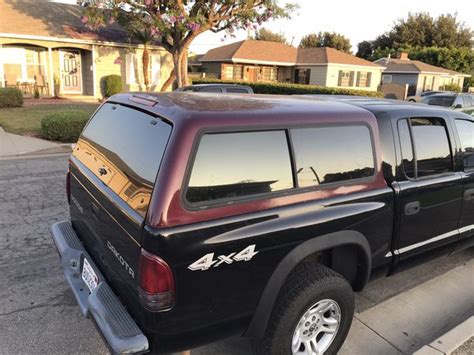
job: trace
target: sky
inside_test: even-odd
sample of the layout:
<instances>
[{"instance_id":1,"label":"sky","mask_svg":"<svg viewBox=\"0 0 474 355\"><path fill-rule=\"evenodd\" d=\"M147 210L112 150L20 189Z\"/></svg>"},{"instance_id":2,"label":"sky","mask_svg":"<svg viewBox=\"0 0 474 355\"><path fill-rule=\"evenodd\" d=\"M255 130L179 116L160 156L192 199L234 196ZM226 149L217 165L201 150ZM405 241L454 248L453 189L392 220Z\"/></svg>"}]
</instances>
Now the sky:
<instances>
[{"instance_id":1,"label":"sky","mask_svg":"<svg viewBox=\"0 0 474 355\"><path fill-rule=\"evenodd\" d=\"M474 0L458 0L454 1L438 0L393 0L389 1L361 0L293 0L289 2L298 3L300 7L293 15L291 19L279 20L268 22L261 26L270 29L271 31L284 33L290 43L297 46L302 36L309 33L322 31L337 32L349 38L354 52L357 50L357 44L364 40L372 40L377 36L389 30L397 19L406 18L409 12L427 12L434 17L448 13L458 13L458 19L474 29ZM198 36L191 46L191 52L201 54L212 48L247 38L248 34L245 30L236 32L236 38L223 40L224 33L215 34L209 31ZM76 0L54 0L58 2L76 3ZM287 1L279 1L283 4Z\"/></svg>"},{"instance_id":2,"label":"sky","mask_svg":"<svg viewBox=\"0 0 474 355\"><path fill-rule=\"evenodd\" d=\"M474 29L474 0L459 0L455 1L437 0L397 0L385 1L363 0L293 0L292 3L298 3L300 7L289 20L280 20L264 23L262 27L285 34L289 42L297 46L302 36L309 33L322 31L337 32L349 38L351 42L353 51L357 51L357 44L364 40L371 40L390 29L395 21L400 18L406 18L409 12L427 12L434 17L448 13L458 13L458 19ZM191 46L191 51L198 54L204 53L212 48L247 38L247 31L238 31L236 38L222 41L223 33L214 34L210 32L204 33L197 37Z\"/></svg>"}]
</instances>

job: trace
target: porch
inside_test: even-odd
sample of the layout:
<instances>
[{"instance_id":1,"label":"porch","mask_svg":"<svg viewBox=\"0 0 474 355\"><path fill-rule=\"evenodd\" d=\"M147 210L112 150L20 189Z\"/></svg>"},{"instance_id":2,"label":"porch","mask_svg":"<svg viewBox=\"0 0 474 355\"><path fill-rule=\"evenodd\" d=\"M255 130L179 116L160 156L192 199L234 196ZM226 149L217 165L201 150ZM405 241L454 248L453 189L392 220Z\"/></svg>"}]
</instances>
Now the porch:
<instances>
[{"instance_id":1,"label":"porch","mask_svg":"<svg viewBox=\"0 0 474 355\"><path fill-rule=\"evenodd\" d=\"M33 97L36 91L42 97L48 97L68 95L95 96L94 83L94 71L92 46L78 45L81 47L62 46L58 43L31 41L29 42L0 43L0 87L11 87L18 88L27 97Z\"/></svg>"}]
</instances>

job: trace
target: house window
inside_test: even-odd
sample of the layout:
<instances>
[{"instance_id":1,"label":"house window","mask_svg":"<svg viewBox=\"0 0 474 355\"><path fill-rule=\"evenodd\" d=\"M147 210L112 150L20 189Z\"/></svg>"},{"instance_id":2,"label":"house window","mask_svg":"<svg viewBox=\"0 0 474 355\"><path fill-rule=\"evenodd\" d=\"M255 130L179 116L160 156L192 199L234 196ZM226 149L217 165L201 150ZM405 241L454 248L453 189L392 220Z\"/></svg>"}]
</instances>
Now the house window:
<instances>
[{"instance_id":1,"label":"house window","mask_svg":"<svg viewBox=\"0 0 474 355\"><path fill-rule=\"evenodd\" d=\"M385 84L391 84L392 82L392 75L383 75L382 78L382 83Z\"/></svg>"},{"instance_id":2,"label":"house window","mask_svg":"<svg viewBox=\"0 0 474 355\"><path fill-rule=\"evenodd\" d=\"M295 82L299 84L309 84L310 82L310 76L311 70L309 69L296 69L295 72Z\"/></svg>"},{"instance_id":3,"label":"house window","mask_svg":"<svg viewBox=\"0 0 474 355\"><path fill-rule=\"evenodd\" d=\"M353 71L341 71L343 70L339 71L339 75L338 86L344 87L348 87L353 86L355 72Z\"/></svg>"},{"instance_id":4,"label":"house window","mask_svg":"<svg viewBox=\"0 0 474 355\"><path fill-rule=\"evenodd\" d=\"M233 72L233 79L240 80L243 78L243 66L241 65L234 65Z\"/></svg>"},{"instance_id":5,"label":"house window","mask_svg":"<svg viewBox=\"0 0 474 355\"><path fill-rule=\"evenodd\" d=\"M277 79L277 68L275 67L264 67L262 68L263 72L262 80L265 81L276 81Z\"/></svg>"},{"instance_id":6,"label":"house window","mask_svg":"<svg viewBox=\"0 0 474 355\"><path fill-rule=\"evenodd\" d=\"M45 76L45 50L36 48L26 47L28 48L12 47L4 47L2 50L2 58L5 80L8 86L15 85L20 82L35 81L39 75Z\"/></svg>"},{"instance_id":7,"label":"house window","mask_svg":"<svg viewBox=\"0 0 474 355\"><path fill-rule=\"evenodd\" d=\"M233 65L226 65L224 66L223 79L233 79L233 77L234 73L233 68L234 70Z\"/></svg>"}]
</instances>

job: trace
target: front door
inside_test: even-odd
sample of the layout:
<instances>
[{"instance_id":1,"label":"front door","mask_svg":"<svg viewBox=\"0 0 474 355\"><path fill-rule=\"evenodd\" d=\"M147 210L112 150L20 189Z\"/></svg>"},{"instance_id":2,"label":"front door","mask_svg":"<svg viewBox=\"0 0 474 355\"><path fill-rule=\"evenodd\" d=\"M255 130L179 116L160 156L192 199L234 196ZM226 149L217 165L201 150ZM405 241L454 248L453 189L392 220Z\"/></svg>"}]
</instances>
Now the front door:
<instances>
[{"instance_id":1,"label":"front door","mask_svg":"<svg viewBox=\"0 0 474 355\"><path fill-rule=\"evenodd\" d=\"M459 237L458 224L462 207L462 174L454 169L453 152L457 151L453 138L453 131L449 121L442 117L416 117L398 120L397 125L401 149L402 165L398 173L398 186L397 190L399 210L398 237L395 242L395 253L399 255L401 260L456 241Z\"/></svg>"},{"instance_id":2,"label":"front door","mask_svg":"<svg viewBox=\"0 0 474 355\"><path fill-rule=\"evenodd\" d=\"M62 90L63 93L80 94L82 93L82 82L81 59L80 50L60 50L61 68Z\"/></svg>"}]
</instances>

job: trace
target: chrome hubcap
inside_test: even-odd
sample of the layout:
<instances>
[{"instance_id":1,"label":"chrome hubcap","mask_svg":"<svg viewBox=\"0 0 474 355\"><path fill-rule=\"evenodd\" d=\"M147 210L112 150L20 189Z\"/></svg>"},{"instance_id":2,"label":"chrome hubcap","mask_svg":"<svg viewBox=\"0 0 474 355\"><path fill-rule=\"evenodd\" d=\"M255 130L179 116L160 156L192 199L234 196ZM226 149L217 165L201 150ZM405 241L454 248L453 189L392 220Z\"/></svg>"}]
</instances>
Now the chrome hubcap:
<instances>
[{"instance_id":1,"label":"chrome hubcap","mask_svg":"<svg viewBox=\"0 0 474 355\"><path fill-rule=\"evenodd\" d=\"M329 347L336 336L339 326L341 318L341 313L339 305L333 300L329 299L324 299L311 306L304 314L299 321L292 338L292 355L318 355L323 354Z\"/></svg>"}]
</instances>

